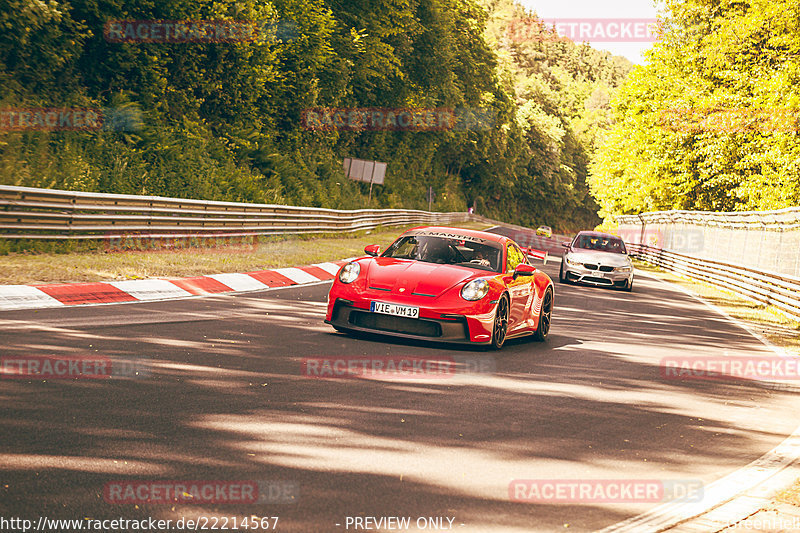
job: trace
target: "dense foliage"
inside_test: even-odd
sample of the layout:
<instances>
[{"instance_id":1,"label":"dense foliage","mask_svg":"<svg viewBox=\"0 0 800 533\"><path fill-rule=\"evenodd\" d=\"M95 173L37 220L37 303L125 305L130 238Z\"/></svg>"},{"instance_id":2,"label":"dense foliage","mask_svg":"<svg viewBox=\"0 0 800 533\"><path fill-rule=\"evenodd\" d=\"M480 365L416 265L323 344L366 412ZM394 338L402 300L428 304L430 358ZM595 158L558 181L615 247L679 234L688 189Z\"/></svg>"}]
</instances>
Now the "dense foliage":
<instances>
[{"instance_id":1,"label":"dense foliage","mask_svg":"<svg viewBox=\"0 0 800 533\"><path fill-rule=\"evenodd\" d=\"M372 206L426 208L425 189L435 187L437 210L464 210L474 204L480 213L514 222L549 224L563 229L595 223L597 206L589 196L585 178L597 130L606 127L609 96L630 67L622 60L570 42L553 39L508 39L506 28L512 18L528 16L510 0L481 5L475 0L220 0L206 2L183 0L0 0L0 109L77 107L113 109L127 117L125 127L94 131L0 131L0 183L79 190L347 208L366 207L368 185L345 179L341 169L343 156L388 162L386 185L374 187ZM482 108L493 118L489 127L440 131L309 131L302 126L303 110L316 107ZM259 38L250 41L173 43L115 42L103 35L104 23L117 20L209 20L252 21L259 29Z\"/></svg>"},{"instance_id":2,"label":"dense foliage","mask_svg":"<svg viewBox=\"0 0 800 533\"><path fill-rule=\"evenodd\" d=\"M602 205L604 215L666 209L731 210L775 209L800 204L800 140L797 135L800 88L800 1L773 2L768 0L668 0L669 16L664 20L663 39L650 51L648 64L633 71L614 104L616 124L598 151L593 166L592 189Z\"/></svg>"},{"instance_id":3,"label":"dense foliage","mask_svg":"<svg viewBox=\"0 0 800 533\"><path fill-rule=\"evenodd\" d=\"M554 220L561 227L584 228L596 226L598 206L590 194L587 182L588 167L599 133L610 127L610 99L633 66L628 60L562 38L511 0L492 0L489 4L491 18L488 28L489 37L499 56L504 89L513 96L516 105L514 119L509 126L510 145L504 151L510 160L506 168L488 183L489 197L508 211L531 212L533 216L524 220Z\"/></svg>"}]
</instances>

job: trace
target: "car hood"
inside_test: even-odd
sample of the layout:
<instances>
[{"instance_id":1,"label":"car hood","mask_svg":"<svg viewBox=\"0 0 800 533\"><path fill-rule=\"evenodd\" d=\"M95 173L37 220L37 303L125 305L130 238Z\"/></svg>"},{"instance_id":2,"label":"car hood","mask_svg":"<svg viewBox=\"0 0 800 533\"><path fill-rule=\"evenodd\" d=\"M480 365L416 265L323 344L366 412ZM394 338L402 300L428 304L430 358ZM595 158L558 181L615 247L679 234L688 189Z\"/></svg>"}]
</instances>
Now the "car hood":
<instances>
[{"instance_id":1,"label":"car hood","mask_svg":"<svg viewBox=\"0 0 800 533\"><path fill-rule=\"evenodd\" d=\"M570 251L568 254L570 259L577 262L584 263L604 265L616 267L629 265L630 261L628 256L624 254L599 251Z\"/></svg>"},{"instance_id":2,"label":"car hood","mask_svg":"<svg viewBox=\"0 0 800 533\"><path fill-rule=\"evenodd\" d=\"M476 271L465 267L379 257L370 261L366 277L367 287L373 290L388 290L394 293L412 294L420 296L438 297L449 289L468 280L485 275L491 275L491 272Z\"/></svg>"}]
</instances>

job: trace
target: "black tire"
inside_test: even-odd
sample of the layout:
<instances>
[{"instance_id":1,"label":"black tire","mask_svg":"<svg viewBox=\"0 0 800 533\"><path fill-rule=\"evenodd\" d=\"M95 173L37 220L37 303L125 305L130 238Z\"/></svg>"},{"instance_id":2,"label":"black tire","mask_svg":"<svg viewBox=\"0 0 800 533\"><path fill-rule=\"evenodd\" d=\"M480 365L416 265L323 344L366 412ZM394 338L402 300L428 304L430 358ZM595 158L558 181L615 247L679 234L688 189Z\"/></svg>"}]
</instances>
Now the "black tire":
<instances>
[{"instance_id":1,"label":"black tire","mask_svg":"<svg viewBox=\"0 0 800 533\"><path fill-rule=\"evenodd\" d=\"M545 292L539 314L539 320L536 331L534 335L534 340L541 342L545 341L549 333L551 321L554 298L554 293L551 287L548 287Z\"/></svg>"},{"instance_id":2,"label":"black tire","mask_svg":"<svg viewBox=\"0 0 800 533\"><path fill-rule=\"evenodd\" d=\"M633 284L633 278L631 278L630 281L627 281L625 287L624 286L624 291L628 292L632 292Z\"/></svg>"},{"instance_id":3,"label":"black tire","mask_svg":"<svg viewBox=\"0 0 800 533\"><path fill-rule=\"evenodd\" d=\"M562 262L560 267L559 276L559 283L566 283L566 279L564 275L564 260L562 257Z\"/></svg>"},{"instance_id":4,"label":"black tire","mask_svg":"<svg viewBox=\"0 0 800 533\"><path fill-rule=\"evenodd\" d=\"M495 318L493 324L491 347L497 350L501 349L505 341L508 327L509 303L506 296L502 296L499 301L495 314Z\"/></svg>"}]
</instances>

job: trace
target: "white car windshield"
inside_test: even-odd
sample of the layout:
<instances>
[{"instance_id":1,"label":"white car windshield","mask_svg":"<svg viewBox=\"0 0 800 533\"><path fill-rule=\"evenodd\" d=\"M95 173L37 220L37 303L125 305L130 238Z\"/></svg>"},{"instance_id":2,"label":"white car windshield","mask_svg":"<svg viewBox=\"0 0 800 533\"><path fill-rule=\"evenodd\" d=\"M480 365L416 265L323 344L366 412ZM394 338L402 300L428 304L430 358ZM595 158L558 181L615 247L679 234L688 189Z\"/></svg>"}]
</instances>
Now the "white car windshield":
<instances>
[{"instance_id":1,"label":"white car windshield","mask_svg":"<svg viewBox=\"0 0 800 533\"><path fill-rule=\"evenodd\" d=\"M577 249L595 250L599 251L625 254L626 250L623 241L619 238L591 235L579 235L575 240L572 246Z\"/></svg>"}]
</instances>

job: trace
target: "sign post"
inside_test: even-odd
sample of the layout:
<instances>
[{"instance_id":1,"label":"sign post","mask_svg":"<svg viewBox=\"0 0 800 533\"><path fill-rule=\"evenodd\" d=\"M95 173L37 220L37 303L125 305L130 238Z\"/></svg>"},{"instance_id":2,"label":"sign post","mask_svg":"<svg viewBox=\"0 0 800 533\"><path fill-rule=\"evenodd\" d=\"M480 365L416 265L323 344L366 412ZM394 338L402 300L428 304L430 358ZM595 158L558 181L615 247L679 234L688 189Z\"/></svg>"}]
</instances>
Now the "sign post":
<instances>
[{"instance_id":1,"label":"sign post","mask_svg":"<svg viewBox=\"0 0 800 533\"><path fill-rule=\"evenodd\" d=\"M343 166L344 171L347 177L356 181L368 182L370 184L369 193L368 206L371 202L373 184L384 185L387 163L376 161L368 161L349 158L345 158Z\"/></svg>"},{"instance_id":2,"label":"sign post","mask_svg":"<svg viewBox=\"0 0 800 533\"><path fill-rule=\"evenodd\" d=\"M374 177L375 168L375 164L373 163L372 167L372 171L370 174L370 184L368 202L368 206L372 205L371 204L371 200L372 192Z\"/></svg>"}]
</instances>

